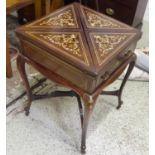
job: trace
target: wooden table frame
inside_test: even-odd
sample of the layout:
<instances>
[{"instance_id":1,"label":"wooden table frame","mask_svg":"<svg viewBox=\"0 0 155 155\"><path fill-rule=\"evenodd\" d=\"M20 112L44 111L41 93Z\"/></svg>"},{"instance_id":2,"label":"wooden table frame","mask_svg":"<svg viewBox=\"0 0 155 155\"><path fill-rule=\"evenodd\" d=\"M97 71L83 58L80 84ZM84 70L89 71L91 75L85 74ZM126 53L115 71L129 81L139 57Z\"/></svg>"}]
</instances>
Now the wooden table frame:
<instances>
[{"instance_id":1,"label":"wooden table frame","mask_svg":"<svg viewBox=\"0 0 155 155\"><path fill-rule=\"evenodd\" d=\"M28 102L26 107L25 108L25 113L28 117L29 113L30 107L33 100L43 98L50 97L69 96L73 96L77 97L78 104L80 113L81 123L82 132L81 137L81 153L85 153L86 151L86 137L89 119L91 115L95 105L97 99L100 94L110 95L114 95L118 97L118 104L117 109L119 109L123 103L121 99L123 89L127 81L127 80L135 65L136 57L134 53L130 55L130 56L122 65L117 68L107 80L97 87L95 91L91 94L89 94L76 86L62 77L42 66L38 64L24 56L20 54L18 55L17 60L17 67L26 88L26 90L28 97ZM57 91L53 92L49 95L38 95L32 94L30 86L27 77L25 69L25 63L27 63L31 65L40 72L48 78L53 81L66 87L71 89L71 91L63 92L65 91ZM116 80L125 69L125 68L129 65L125 76L119 89L115 91L103 91L104 88L109 85ZM81 99L82 97L83 103L82 105Z\"/></svg>"}]
</instances>

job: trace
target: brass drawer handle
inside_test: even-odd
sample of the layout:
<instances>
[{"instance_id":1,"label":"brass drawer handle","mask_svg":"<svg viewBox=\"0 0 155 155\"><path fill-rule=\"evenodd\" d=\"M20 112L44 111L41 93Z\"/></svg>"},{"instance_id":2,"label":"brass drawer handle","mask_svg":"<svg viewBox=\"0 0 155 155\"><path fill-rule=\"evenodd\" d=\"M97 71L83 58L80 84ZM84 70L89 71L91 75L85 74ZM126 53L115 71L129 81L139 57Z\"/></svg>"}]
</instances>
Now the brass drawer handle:
<instances>
[{"instance_id":1,"label":"brass drawer handle","mask_svg":"<svg viewBox=\"0 0 155 155\"><path fill-rule=\"evenodd\" d=\"M115 11L111 8L106 8L106 13L111 16L114 15Z\"/></svg>"},{"instance_id":2,"label":"brass drawer handle","mask_svg":"<svg viewBox=\"0 0 155 155\"><path fill-rule=\"evenodd\" d=\"M115 66L118 67L122 62L120 59L115 62Z\"/></svg>"},{"instance_id":3,"label":"brass drawer handle","mask_svg":"<svg viewBox=\"0 0 155 155\"><path fill-rule=\"evenodd\" d=\"M104 72L106 73L100 77L104 80L104 81L108 79L110 75L108 72Z\"/></svg>"},{"instance_id":4,"label":"brass drawer handle","mask_svg":"<svg viewBox=\"0 0 155 155\"><path fill-rule=\"evenodd\" d=\"M124 57L127 58L130 56L131 56L132 52L130 49L129 51L124 54Z\"/></svg>"}]
</instances>

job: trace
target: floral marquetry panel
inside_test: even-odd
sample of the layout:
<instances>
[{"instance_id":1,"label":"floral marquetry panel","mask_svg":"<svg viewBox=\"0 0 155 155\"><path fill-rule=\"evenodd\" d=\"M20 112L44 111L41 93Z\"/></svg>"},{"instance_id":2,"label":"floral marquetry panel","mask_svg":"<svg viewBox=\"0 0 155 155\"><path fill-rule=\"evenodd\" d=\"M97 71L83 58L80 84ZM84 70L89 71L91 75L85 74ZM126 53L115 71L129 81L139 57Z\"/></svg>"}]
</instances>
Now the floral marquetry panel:
<instances>
[{"instance_id":1,"label":"floral marquetry panel","mask_svg":"<svg viewBox=\"0 0 155 155\"><path fill-rule=\"evenodd\" d=\"M97 59L98 65L102 65L102 64L107 56L117 52L120 48L134 36L135 36L135 33L102 33L104 34L98 33L90 33L91 42L93 46L93 49L95 53L95 55Z\"/></svg>"},{"instance_id":2,"label":"floral marquetry panel","mask_svg":"<svg viewBox=\"0 0 155 155\"><path fill-rule=\"evenodd\" d=\"M99 16L91 12L86 9L84 9L84 13L87 19L88 25L88 27L97 27L104 28L102 27L115 28L120 28L121 26L115 23L113 23L113 22Z\"/></svg>"},{"instance_id":3,"label":"floral marquetry panel","mask_svg":"<svg viewBox=\"0 0 155 155\"><path fill-rule=\"evenodd\" d=\"M34 23L28 25L28 27L39 27L56 28L78 28L79 26L77 20L76 14L74 9L73 6L69 6L65 8L66 9L56 11L56 12L51 15L47 16L44 18L36 22L32 22Z\"/></svg>"},{"instance_id":4,"label":"floral marquetry panel","mask_svg":"<svg viewBox=\"0 0 155 155\"><path fill-rule=\"evenodd\" d=\"M69 27L75 27L77 25L74 18L72 10L68 10L64 12L55 17L52 18L52 17L43 21L38 24L41 26L55 26L66 27L64 26Z\"/></svg>"},{"instance_id":5,"label":"floral marquetry panel","mask_svg":"<svg viewBox=\"0 0 155 155\"><path fill-rule=\"evenodd\" d=\"M82 63L87 66L89 66L90 65L87 57L86 50L85 46L84 46L82 38L80 33L76 32L71 32L73 33L68 32L60 33L55 32L51 33L43 32L25 32L32 37L33 37L43 42L47 45L58 51L59 51L64 54Z\"/></svg>"}]
</instances>

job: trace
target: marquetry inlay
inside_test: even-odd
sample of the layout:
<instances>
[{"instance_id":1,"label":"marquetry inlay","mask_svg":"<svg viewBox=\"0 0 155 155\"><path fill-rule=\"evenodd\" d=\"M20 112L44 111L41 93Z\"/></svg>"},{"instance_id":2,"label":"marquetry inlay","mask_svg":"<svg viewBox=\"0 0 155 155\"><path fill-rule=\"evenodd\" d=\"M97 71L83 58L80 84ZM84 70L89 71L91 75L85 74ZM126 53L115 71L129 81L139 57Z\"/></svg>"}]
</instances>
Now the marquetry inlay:
<instances>
[{"instance_id":1,"label":"marquetry inlay","mask_svg":"<svg viewBox=\"0 0 155 155\"><path fill-rule=\"evenodd\" d=\"M87 57L85 52L84 52L86 49L84 47L80 33L77 32L73 33L55 33L39 33L39 34L36 32L26 32L30 35L42 41L46 41L44 42L49 45L49 46L54 48L64 53L64 52L71 57L83 63L88 66L89 66L88 58Z\"/></svg>"},{"instance_id":2,"label":"marquetry inlay","mask_svg":"<svg viewBox=\"0 0 155 155\"><path fill-rule=\"evenodd\" d=\"M110 53L115 52L117 51L117 47L118 48L124 44L126 40L130 38L133 34L116 34L118 33L114 34L95 34L95 33L90 35L92 42L92 43L94 47L94 51L99 65L101 65L106 57L110 54Z\"/></svg>"},{"instance_id":3,"label":"marquetry inlay","mask_svg":"<svg viewBox=\"0 0 155 155\"><path fill-rule=\"evenodd\" d=\"M54 44L65 50L77 57L80 58L82 57L82 55L80 51L80 44L78 36L74 34L57 34L53 35L49 34L45 35L41 34L43 35L40 35L40 37L44 38L44 39L49 41Z\"/></svg>"},{"instance_id":4,"label":"marquetry inlay","mask_svg":"<svg viewBox=\"0 0 155 155\"><path fill-rule=\"evenodd\" d=\"M78 28L79 26L77 20L76 14L74 9L73 6L69 6L64 9L56 11L56 12L51 15L49 15L42 19L35 21L37 22L33 22L33 23L28 25L27 27L35 27L39 28L40 27L57 28Z\"/></svg>"},{"instance_id":5,"label":"marquetry inlay","mask_svg":"<svg viewBox=\"0 0 155 155\"><path fill-rule=\"evenodd\" d=\"M48 52L61 59L69 63L82 68L83 70L87 70L88 72L92 72L96 75L97 71L98 73L105 64L107 64L108 59L113 59L119 52L123 52L123 50L129 46L129 42L133 41L136 37L136 30L129 26L107 16L77 3L76 3L63 7L52 13L25 26L20 28L21 34L28 38L37 45L44 48Z\"/></svg>"},{"instance_id":6,"label":"marquetry inlay","mask_svg":"<svg viewBox=\"0 0 155 155\"><path fill-rule=\"evenodd\" d=\"M73 10L68 10L64 12L56 16L57 17L50 18L47 20L43 21L39 24L40 26L44 25L49 26L60 26L64 27L62 26L67 26L71 27L76 25L76 23L74 19L74 17L72 11Z\"/></svg>"},{"instance_id":7,"label":"marquetry inlay","mask_svg":"<svg viewBox=\"0 0 155 155\"><path fill-rule=\"evenodd\" d=\"M127 26L121 25L117 23L112 20L109 19L111 18L108 18L103 15L98 14L98 13L88 9L84 8L82 10L86 18L87 26L91 28L120 28L129 27Z\"/></svg>"}]
</instances>

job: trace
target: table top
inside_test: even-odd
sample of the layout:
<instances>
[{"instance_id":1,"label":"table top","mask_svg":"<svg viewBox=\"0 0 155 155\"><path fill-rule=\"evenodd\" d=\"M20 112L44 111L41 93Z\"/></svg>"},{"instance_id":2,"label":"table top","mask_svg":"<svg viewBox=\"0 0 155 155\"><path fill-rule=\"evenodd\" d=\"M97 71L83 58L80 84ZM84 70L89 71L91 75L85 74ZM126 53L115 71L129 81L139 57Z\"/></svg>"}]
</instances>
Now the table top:
<instances>
[{"instance_id":1,"label":"table top","mask_svg":"<svg viewBox=\"0 0 155 155\"><path fill-rule=\"evenodd\" d=\"M11 13L9 12L14 11L28 5L34 3L34 0L6 0L6 9L7 13Z\"/></svg>"},{"instance_id":2,"label":"table top","mask_svg":"<svg viewBox=\"0 0 155 155\"><path fill-rule=\"evenodd\" d=\"M81 5L78 3L74 3L64 7L36 21L21 27L17 29L17 33L20 37L27 38L35 45L42 48L47 50L51 54L69 63L78 68L81 68L91 73L96 74L102 70L104 65L108 63L119 53L125 49L134 42L136 42L141 36L141 32L132 27L129 26L114 19Z\"/></svg>"}]
</instances>

